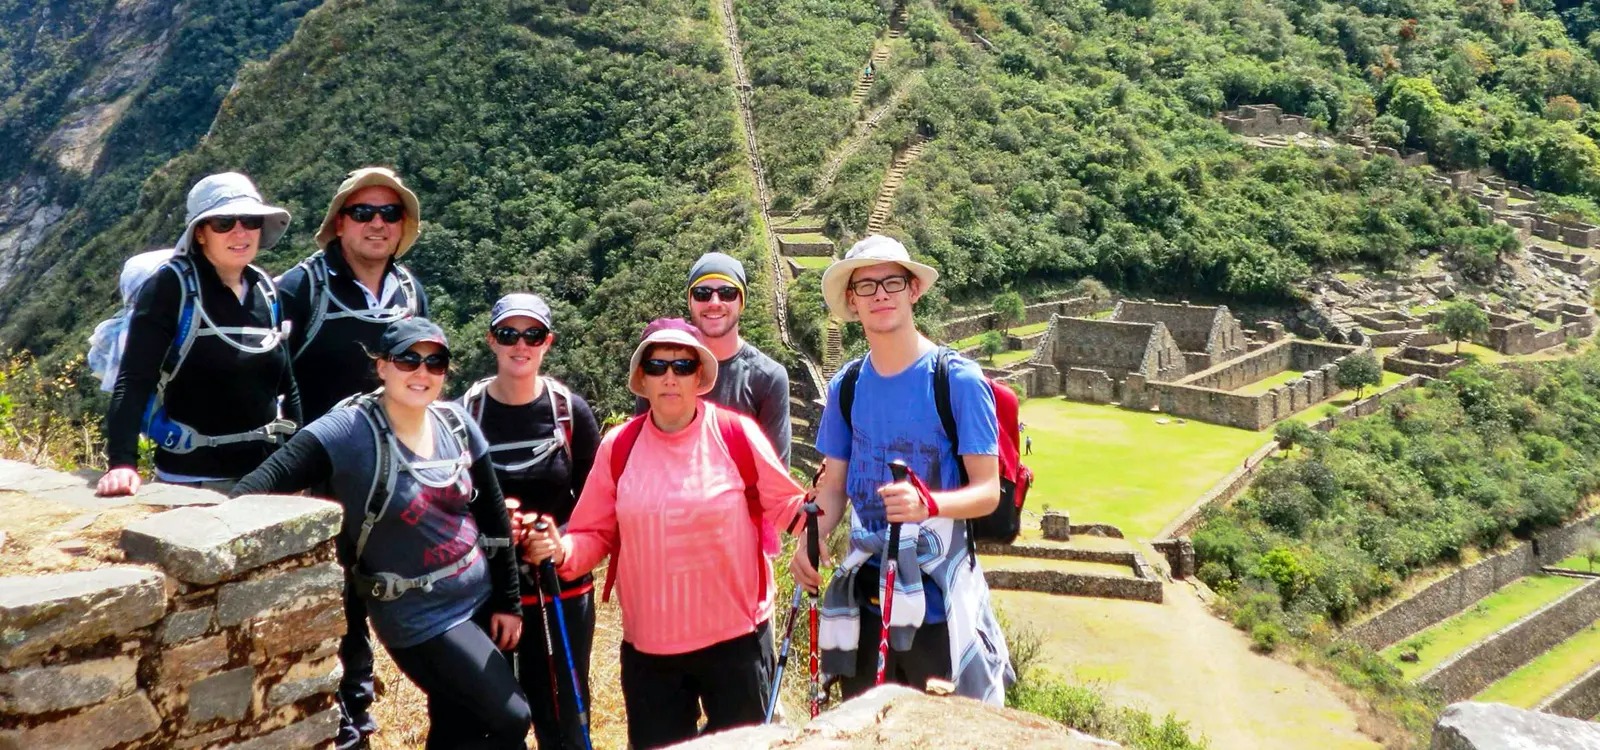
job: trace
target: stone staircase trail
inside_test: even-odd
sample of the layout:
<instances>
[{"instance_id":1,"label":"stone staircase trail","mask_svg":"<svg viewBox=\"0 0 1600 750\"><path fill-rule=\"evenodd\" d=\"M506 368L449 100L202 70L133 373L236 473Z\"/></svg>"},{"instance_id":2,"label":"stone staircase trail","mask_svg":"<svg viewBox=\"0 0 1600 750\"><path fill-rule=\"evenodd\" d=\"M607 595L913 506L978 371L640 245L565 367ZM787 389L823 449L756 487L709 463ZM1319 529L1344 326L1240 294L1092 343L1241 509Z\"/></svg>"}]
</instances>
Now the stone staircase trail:
<instances>
[{"instance_id":1,"label":"stone staircase trail","mask_svg":"<svg viewBox=\"0 0 1600 750\"><path fill-rule=\"evenodd\" d=\"M882 232L892 214L894 206L894 199L911 166L926 148L929 138L918 134L907 148L895 157L882 184L868 221L867 230L869 234Z\"/></svg>"},{"instance_id":2,"label":"stone staircase trail","mask_svg":"<svg viewBox=\"0 0 1600 750\"><path fill-rule=\"evenodd\" d=\"M830 380L844 364L844 359L842 343L842 331L839 322L830 317L827 326L825 333L822 369L824 378Z\"/></svg>"},{"instance_id":3,"label":"stone staircase trail","mask_svg":"<svg viewBox=\"0 0 1600 750\"><path fill-rule=\"evenodd\" d=\"M793 352L807 375L806 380L793 382L791 388L803 396L810 392L809 398L822 398L826 391L820 367L796 344L789 327L787 312L787 276L770 212L771 196L755 138L755 125L751 101L752 85L742 57L742 47L732 0L721 0L718 5L724 30L724 42L734 75L736 98L742 125L744 149L755 186L757 202L766 229L762 238L772 287L774 310L782 343Z\"/></svg>"},{"instance_id":4,"label":"stone staircase trail","mask_svg":"<svg viewBox=\"0 0 1600 750\"><path fill-rule=\"evenodd\" d=\"M922 76L922 71L917 71L902 81L891 93L882 105L854 124L851 135L830 154L814 185L812 195L801 201L792 212L792 216L799 216L814 206L818 198L828 190L836 179L844 163L864 146L879 123L889 114L900 106Z\"/></svg>"}]
</instances>

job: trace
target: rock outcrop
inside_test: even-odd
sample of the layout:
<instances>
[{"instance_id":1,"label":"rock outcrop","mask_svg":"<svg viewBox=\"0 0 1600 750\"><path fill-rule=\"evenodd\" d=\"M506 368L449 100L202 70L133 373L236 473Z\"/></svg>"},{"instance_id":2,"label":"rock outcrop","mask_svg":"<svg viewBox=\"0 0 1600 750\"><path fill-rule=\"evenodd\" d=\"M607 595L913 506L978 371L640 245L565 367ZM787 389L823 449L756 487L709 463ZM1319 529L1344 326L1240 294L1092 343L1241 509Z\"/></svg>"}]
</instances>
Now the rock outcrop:
<instances>
[{"instance_id":1,"label":"rock outcrop","mask_svg":"<svg viewBox=\"0 0 1600 750\"><path fill-rule=\"evenodd\" d=\"M876 750L923 750L927 748L961 748L971 750L1011 750L1017 748L1052 748L1058 750L1100 750L1122 746L1080 733L1043 717L1011 709L996 708L967 698L930 696L902 686L886 684L826 712L799 729L775 725L740 728L674 746L686 750L844 750L848 748L872 748Z\"/></svg>"},{"instance_id":2,"label":"rock outcrop","mask_svg":"<svg viewBox=\"0 0 1600 750\"><path fill-rule=\"evenodd\" d=\"M1435 723L1431 746L1432 750L1591 750L1600 749L1600 724L1515 708L1502 704L1462 702L1450 705Z\"/></svg>"}]
</instances>

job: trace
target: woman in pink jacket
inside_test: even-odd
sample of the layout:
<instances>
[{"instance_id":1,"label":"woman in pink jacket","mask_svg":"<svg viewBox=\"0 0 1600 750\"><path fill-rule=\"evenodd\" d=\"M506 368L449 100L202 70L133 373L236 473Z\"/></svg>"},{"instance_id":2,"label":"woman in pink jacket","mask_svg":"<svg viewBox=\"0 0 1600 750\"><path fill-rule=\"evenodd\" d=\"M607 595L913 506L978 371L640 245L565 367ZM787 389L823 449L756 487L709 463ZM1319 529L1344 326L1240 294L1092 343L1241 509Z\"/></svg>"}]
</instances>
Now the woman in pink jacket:
<instances>
[{"instance_id":1,"label":"woman in pink jacket","mask_svg":"<svg viewBox=\"0 0 1600 750\"><path fill-rule=\"evenodd\" d=\"M671 745L693 737L703 709L708 733L762 721L774 665L772 618L774 581L770 558L777 553L777 529L791 527L804 497L754 420L700 398L713 388L718 363L693 326L679 319L660 319L648 325L630 363L630 390L650 402L650 411L612 430L601 440L591 473L563 536L552 525L524 547L529 562L553 561L564 580L583 576L609 554L622 610L621 674L631 747L641 750Z\"/></svg>"}]
</instances>

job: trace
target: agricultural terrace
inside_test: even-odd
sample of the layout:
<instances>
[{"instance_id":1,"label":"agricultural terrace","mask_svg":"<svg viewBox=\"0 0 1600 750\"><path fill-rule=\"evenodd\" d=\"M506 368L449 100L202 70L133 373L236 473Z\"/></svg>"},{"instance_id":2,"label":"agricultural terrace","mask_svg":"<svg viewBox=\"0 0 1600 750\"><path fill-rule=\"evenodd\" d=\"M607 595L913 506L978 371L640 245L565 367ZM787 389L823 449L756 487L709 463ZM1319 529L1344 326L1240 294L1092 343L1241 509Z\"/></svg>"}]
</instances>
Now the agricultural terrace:
<instances>
[{"instance_id":1,"label":"agricultural terrace","mask_svg":"<svg viewBox=\"0 0 1600 750\"><path fill-rule=\"evenodd\" d=\"M1399 668L1406 679L1415 680L1455 654L1546 605L1585 583L1586 579L1539 574L1529 576L1508 585L1481 600L1468 609L1384 650L1381 654ZM1399 659L1400 654L1414 650L1419 658L1414 662L1404 662Z\"/></svg>"}]
</instances>

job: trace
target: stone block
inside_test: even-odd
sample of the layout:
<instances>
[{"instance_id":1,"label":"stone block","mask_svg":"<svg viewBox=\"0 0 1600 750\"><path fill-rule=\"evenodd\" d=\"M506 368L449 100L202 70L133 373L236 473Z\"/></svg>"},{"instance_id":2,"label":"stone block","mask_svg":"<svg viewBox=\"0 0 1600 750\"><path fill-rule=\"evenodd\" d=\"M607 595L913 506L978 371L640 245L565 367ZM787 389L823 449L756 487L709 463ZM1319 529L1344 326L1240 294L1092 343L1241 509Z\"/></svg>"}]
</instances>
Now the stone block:
<instances>
[{"instance_id":1,"label":"stone block","mask_svg":"<svg viewBox=\"0 0 1600 750\"><path fill-rule=\"evenodd\" d=\"M336 504L313 498L289 496L244 496L217 506L180 508L135 521L123 530L121 543L130 560L154 562L175 577L188 583L211 584L238 577L249 571L284 558L304 553L337 534L343 513Z\"/></svg>"},{"instance_id":2,"label":"stone block","mask_svg":"<svg viewBox=\"0 0 1600 750\"><path fill-rule=\"evenodd\" d=\"M1070 517L1068 513L1057 511L1047 511L1041 519L1041 526L1045 540L1069 541L1071 536L1070 529Z\"/></svg>"},{"instance_id":3,"label":"stone block","mask_svg":"<svg viewBox=\"0 0 1600 750\"><path fill-rule=\"evenodd\" d=\"M204 675L214 672L226 666L229 660L228 646L225 635L217 635L194 643L170 648L162 653L158 671L158 680L166 686L180 686L185 685Z\"/></svg>"},{"instance_id":4,"label":"stone block","mask_svg":"<svg viewBox=\"0 0 1600 750\"><path fill-rule=\"evenodd\" d=\"M23 669L0 674L0 714L42 714L96 704L131 693L134 689L137 661L132 655L50 667Z\"/></svg>"},{"instance_id":5,"label":"stone block","mask_svg":"<svg viewBox=\"0 0 1600 750\"><path fill-rule=\"evenodd\" d=\"M16 667L46 654L56 648L92 644L109 637L122 636L156 622L165 612L165 578L158 572L127 566L115 566L98 570L50 575L0 578L0 667Z\"/></svg>"},{"instance_id":6,"label":"stone block","mask_svg":"<svg viewBox=\"0 0 1600 750\"><path fill-rule=\"evenodd\" d=\"M1507 705L1463 702L1450 705L1440 716L1433 727L1431 750L1514 750L1522 748L1600 748L1600 724L1515 708Z\"/></svg>"},{"instance_id":7,"label":"stone block","mask_svg":"<svg viewBox=\"0 0 1600 750\"><path fill-rule=\"evenodd\" d=\"M250 708L255 675L253 667L243 667L207 677L189 687L188 720L190 724L202 724L218 718L233 721L242 720Z\"/></svg>"},{"instance_id":8,"label":"stone block","mask_svg":"<svg viewBox=\"0 0 1600 750\"><path fill-rule=\"evenodd\" d=\"M250 627L253 652L269 657L312 649L326 639L342 636L346 626L342 601L335 601L317 607L287 612L255 621Z\"/></svg>"},{"instance_id":9,"label":"stone block","mask_svg":"<svg viewBox=\"0 0 1600 750\"><path fill-rule=\"evenodd\" d=\"M324 659L320 661L300 661L293 664L279 683L269 689L266 696L266 706L273 708L294 703L311 696L335 691L343 674L342 666L337 659Z\"/></svg>"},{"instance_id":10,"label":"stone block","mask_svg":"<svg viewBox=\"0 0 1600 750\"><path fill-rule=\"evenodd\" d=\"M232 627L263 612L277 608L286 608L300 600L341 600L344 582L344 574L338 565L331 562L281 573L258 579L224 585L218 592L217 612L219 626Z\"/></svg>"},{"instance_id":11,"label":"stone block","mask_svg":"<svg viewBox=\"0 0 1600 750\"><path fill-rule=\"evenodd\" d=\"M190 737L180 738L173 743L172 747L178 750L187 750L200 747L213 747L225 740L232 738L237 732L237 725L225 725L218 729L201 733Z\"/></svg>"},{"instance_id":12,"label":"stone block","mask_svg":"<svg viewBox=\"0 0 1600 750\"><path fill-rule=\"evenodd\" d=\"M338 728L339 717L337 708L330 708L291 725L267 734L240 742L223 746L222 750L299 750L320 747L335 736Z\"/></svg>"},{"instance_id":13,"label":"stone block","mask_svg":"<svg viewBox=\"0 0 1600 750\"><path fill-rule=\"evenodd\" d=\"M165 645L194 639L209 633L215 614L215 607L206 607L198 609L176 612L168 616L161 626L161 640Z\"/></svg>"},{"instance_id":14,"label":"stone block","mask_svg":"<svg viewBox=\"0 0 1600 750\"><path fill-rule=\"evenodd\" d=\"M0 730L0 750L102 750L140 739L153 733L160 727L161 719L146 696L141 692L128 697L83 711L57 721L27 729Z\"/></svg>"}]
</instances>

